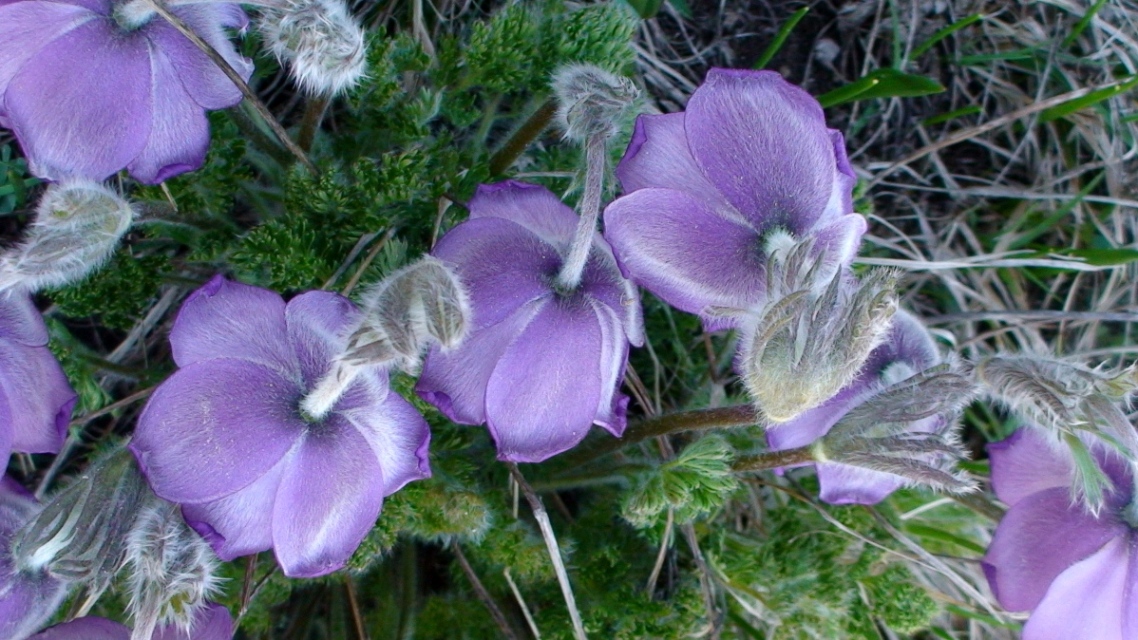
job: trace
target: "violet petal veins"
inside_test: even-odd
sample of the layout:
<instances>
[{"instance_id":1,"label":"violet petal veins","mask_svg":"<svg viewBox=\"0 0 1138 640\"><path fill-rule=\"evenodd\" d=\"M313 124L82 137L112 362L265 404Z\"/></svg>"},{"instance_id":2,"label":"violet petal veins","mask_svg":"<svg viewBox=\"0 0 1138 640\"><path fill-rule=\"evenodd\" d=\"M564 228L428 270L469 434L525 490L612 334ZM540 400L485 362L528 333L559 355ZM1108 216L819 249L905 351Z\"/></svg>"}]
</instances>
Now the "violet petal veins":
<instances>
[{"instance_id":1,"label":"violet petal veins","mask_svg":"<svg viewBox=\"0 0 1138 640\"><path fill-rule=\"evenodd\" d=\"M157 389L142 413L131 447L156 494L182 506L187 522L209 540L222 560L272 548L287 576L318 576L341 568L376 521L384 499L410 481L428 477L427 448L430 436L425 420L389 386L385 368L365 365L325 417L317 421L304 417L299 404L343 352L360 313L350 301L333 293L314 291L297 296L286 304L277 294L216 277L189 297L182 307L170 336L178 371Z\"/></svg>"},{"instance_id":2,"label":"violet petal veins","mask_svg":"<svg viewBox=\"0 0 1138 640\"><path fill-rule=\"evenodd\" d=\"M545 188L515 181L482 186L469 204L470 218L443 237L431 253L454 268L468 289L474 322L465 343L446 352L434 347L426 358L417 391L454 421L467 424L486 423L496 443L500 460L535 463L574 447L595 423L618 437L625 430L627 397L619 392L630 343L639 346L644 341L639 302L633 284L622 277L607 243L597 234L578 286L566 291L556 281L576 231L578 216Z\"/></svg>"}]
</instances>

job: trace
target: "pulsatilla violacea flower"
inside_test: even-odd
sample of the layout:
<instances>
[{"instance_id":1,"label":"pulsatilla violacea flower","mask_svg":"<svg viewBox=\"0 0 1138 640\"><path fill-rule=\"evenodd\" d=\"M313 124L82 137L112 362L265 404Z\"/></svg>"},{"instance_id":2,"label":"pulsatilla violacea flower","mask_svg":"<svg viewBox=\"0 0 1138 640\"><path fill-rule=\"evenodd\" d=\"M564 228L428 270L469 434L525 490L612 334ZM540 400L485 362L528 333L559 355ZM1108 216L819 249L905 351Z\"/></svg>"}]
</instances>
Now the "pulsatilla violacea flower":
<instances>
[{"instance_id":1,"label":"pulsatilla violacea flower","mask_svg":"<svg viewBox=\"0 0 1138 640\"><path fill-rule=\"evenodd\" d=\"M180 368L156 390L142 414L131 446L156 495L182 505L187 523L208 539L223 560L272 548L286 575L297 577L322 575L342 567L374 524L384 498L412 480L428 477L428 426L420 414L389 387L386 366L361 366L317 416L302 411L302 402L348 348L349 334L360 324L359 312L349 300L332 293L316 291L299 295L287 303L271 291L228 281L217 276L184 302L171 332L172 355Z\"/></svg>"},{"instance_id":2,"label":"pulsatilla violacea flower","mask_svg":"<svg viewBox=\"0 0 1138 640\"><path fill-rule=\"evenodd\" d=\"M53 577L45 571L20 567L8 551L14 534L39 511L39 506L31 495L12 479L6 476L0 479L0 565L0 638L26 638L51 618L67 594L67 583Z\"/></svg>"},{"instance_id":3,"label":"pulsatilla violacea flower","mask_svg":"<svg viewBox=\"0 0 1138 640\"><path fill-rule=\"evenodd\" d=\"M794 242L812 238L812 249L821 261L813 276L822 287L853 258L867 223L852 211L851 193L856 178L846 156L842 134L826 128L823 111L815 99L774 72L713 69L691 98L685 112L663 115L641 115L626 153L616 171L625 193L604 210L605 235L628 276L675 307L701 316L709 328L739 326L742 318L722 313L723 309L747 310L762 307L767 298L765 270L772 233L788 235Z\"/></svg>"},{"instance_id":4,"label":"pulsatilla violacea flower","mask_svg":"<svg viewBox=\"0 0 1138 640\"><path fill-rule=\"evenodd\" d=\"M188 629L182 629L173 625L167 625L159 628L151 634L144 636L142 640L231 640L234 632L232 618L227 609L217 604L212 604L200 611ZM84 617L51 627L33 636L28 640L134 640L131 630L119 623L99 617Z\"/></svg>"},{"instance_id":5,"label":"pulsatilla violacea flower","mask_svg":"<svg viewBox=\"0 0 1138 640\"><path fill-rule=\"evenodd\" d=\"M1091 440L1090 454L1110 481L1101 510L1095 514L1071 498L1071 486L1075 479L1075 466L1069 449L1049 442L1044 428L1032 425L989 447L992 481L997 496L1010 507L997 528L982 565L998 602L1007 610L1032 612L1023 630L1023 640L1127 640L1138 637L1138 521L1131 464L1110 447Z\"/></svg>"},{"instance_id":6,"label":"pulsatilla violacea flower","mask_svg":"<svg viewBox=\"0 0 1138 640\"><path fill-rule=\"evenodd\" d=\"M951 366L944 365L927 330L914 317L903 311L897 313L883 344L872 351L857 377L830 400L788 422L768 427L767 438L772 451L811 446L820 485L820 499L833 504L874 504L902 486L916 484L951 491L966 491L974 488L970 481L951 469L964 454L957 440L956 425L959 410L975 395L975 384Z\"/></svg>"},{"instance_id":7,"label":"pulsatilla violacea flower","mask_svg":"<svg viewBox=\"0 0 1138 640\"><path fill-rule=\"evenodd\" d=\"M239 90L203 52L154 12L148 0L0 0L0 42L6 43L0 55L0 125L14 130L34 174L54 181L70 176L102 180L124 168L144 183L156 183L201 166L210 140L206 111L232 106L243 98ZM177 3L169 9L215 49L246 79L252 72L252 64L237 53L226 34L226 28L244 28L248 19L236 3Z\"/></svg>"},{"instance_id":8,"label":"pulsatilla violacea flower","mask_svg":"<svg viewBox=\"0 0 1138 640\"><path fill-rule=\"evenodd\" d=\"M619 392L630 344L642 345L642 322L634 285L623 278L607 244L596 233L576 286L561 285L558 277L577 231L578 216L545 188L522 183L508 182L482 186L469 203L470 218L440 239L432 254L454 268L468 290L473 319L466 342L448 352L433 347L426 359L416 391L454 421L466 424L486 423L496 443L500 460L537 463L577 445L595 423L618 437L625 429L628 398Z\"/></svg>"}]
</instances>

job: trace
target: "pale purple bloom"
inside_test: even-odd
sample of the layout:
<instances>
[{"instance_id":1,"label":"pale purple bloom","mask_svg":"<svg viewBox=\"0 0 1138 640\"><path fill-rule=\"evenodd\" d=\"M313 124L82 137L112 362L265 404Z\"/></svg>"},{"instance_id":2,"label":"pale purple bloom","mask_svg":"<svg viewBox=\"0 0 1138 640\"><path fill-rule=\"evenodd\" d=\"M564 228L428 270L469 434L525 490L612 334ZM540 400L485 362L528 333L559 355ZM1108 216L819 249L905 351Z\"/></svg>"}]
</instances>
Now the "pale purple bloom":
<instances>
[{"instance_id":1,"label":"pale purple bloom","mask_svg":"<svg viewBox=\"0 0 1138 640\"><path fill-rule=\"evenodd\" d=\"M1103 508L1096 517L1070 496L1075 469L1069 453L1047 442L1038 428L1022 428L1006 440L989 445L992 483L997 496L1010 507L999 524L983 562L984 572L1001 606L1010 611L1032 611L1023 631L1023 640L1132 640L1138 636L1138 535L1133 518L1125 515L1135 495L1130 468L1120 457L1099 447L1091 447L1094 456L1111 483Z\"/></svg>"},{"instance_id":2,"label":"pale purple bloom","mask_svg":"<svg viewBox=\"0 0 1138 640\"><path fill-rule=\"evenodd\" d=\"M233 106L243 98L239 90L204 53L160 17L146 13L146 6L135 0L0 0L0 111L0 125L14 130L34 174L53 181L72 176L102 180L124 168L141 181L154 184L202 165L209 142L209 128L205 111ZM251 62L238 54L226 35L226 28L244 28L248 19L237 4L207 2L174 6L169 9L218 51L246 80L252 72ZM127 12L140 26L123 25Z\"/></svg>"},{"instance_id":3,"label":"pale purple bloom","mask_svg":"<svg viewBox=\"0 0 1138 640\"><path fill-rule=\"evenodd\" d=\"M473 313L472 329L463 344L445 353L434 347L427 357L416 391L457 423L474 424L486 423L497 445L499 459L518 462L539 462L575 446L595 423L619 437L625 428L628 398L620 392L630 342L638 347L643 341L639 301L634 286L622 277L607 243L597 234L579 286L570 291L559 290L556 280L578 225L578 216L545 188L513 181L481 186L469 203L470 219L444 235L431 253L454 268L468 289Z\"/></svg>"},{"instance_id":4,"label":"pale purple bloom","mask_svg":"<svg viewBox=\"0 0 1138 640\"><path fill-rule=\"evenodd\" d=\"M155 631L150 640L231 640L234 633L232 617L226 608L218 604L210 604L199 612L188 632L171 625L164 626ZM33 636L28 640L130 640L131 632L129 628L117 622L97 617L84 617L51 627Z\"/></svg>"},{"instance_id":5,"label":"pale purple bloom","mask_svg":"<svg viewBox=\"0 0 1138 640\"><path fill-rule=\"evenodd\" d=\"M22 570L14 565L12 555L8 551L12 538L16 531L35 515L39 508L34 498L22 487L6 475L0 481L0 551L0 600L0 639L4 640L25 638L36 630L53 615L67 594L67 585L49 575L46 571Z\"/></svg>"},{"instance_id":6,"label":"pale purple bloom","mask_svg":"<svg viewBox=\"0 0 1138 640\"><path fill-rule=\"evenodd\" d=\"M890 386L885 377L921 372L939 363L940 357L932 338L918 320L904 311L898 311L883 344L872 351L855 379L828 401L787 422L768 426L767 439L771 450L784 450L811 444L826 435L846 414ZM832 461L814 463L820 486L820 499L831 504L876 504L909 481L898 475ZM908 431L933 433L945 429L946 416L937 414L912 423ZM887 371L892 367L901 371Z\"/></svg>"},{"instance_id":7,"label":"pale purple bloom","mask_svg":"<svg viewBox=\"0 0 1138 640\"><path fill-rule=\"evenodd\" d=\"M349 334L359 323L359 312L349 300L331 292L311 291L286 302L274 292L230 281L218 276L190 296L178 314L170 338L177 371L157 389L142 413L131 447L156 494L181 505L187 522L209 540L222 560L273 548L286 576L303 577L322 575L340 568L374 525L384 498L412 480L428 477L428 427L421 415L389 386L386 370L377 366L361 366L359 374L322 420L305 420L298 405L345 350Z\"/></svg>"},{"instance_id":8,"label":"pale purple bloom","mask_svg":"<svg viewBox=\"0 0 1138 640\"><path fill-rule=\"evenodd\" d=\"M765 242L772 231L782 229L798 239L812 237L829 274L851 261L866 227L865 219L852 213L851 193L856 180L847 158L841 133L826 127L822 109L813 97L769 71L712 69L701 87L694 92L684 112L662 115L641 115L624 157L616 171L626 195L609 204L604 214L605 234L625 272L635 281L679 309L701 315L709 329L738 325L738 320L718 314L715 309L752 309L765 302Z\"/></svg>"},{"instance_id":9,"label":"pale purple bloom","mask_svg":"<svg viewBox=\"0 0 1138 640\"><path fill-rule=\"evenodd\" d=\"M12 451L35 453L54 453L60 451L77 397L70 386L61 367L47 347L49 337L43 318L27 294L14 291L0 294L0 459L6 462Z\"/></svg>"}]
</instances>

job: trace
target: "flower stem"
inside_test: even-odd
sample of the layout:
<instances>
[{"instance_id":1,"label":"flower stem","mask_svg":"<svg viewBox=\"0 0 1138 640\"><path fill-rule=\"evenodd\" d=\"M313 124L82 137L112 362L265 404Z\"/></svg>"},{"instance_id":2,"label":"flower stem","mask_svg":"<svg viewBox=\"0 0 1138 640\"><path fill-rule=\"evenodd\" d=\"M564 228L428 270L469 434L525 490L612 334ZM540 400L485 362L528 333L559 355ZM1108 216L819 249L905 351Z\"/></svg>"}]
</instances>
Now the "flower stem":
<instances>
[{"instance_id":1,"label":"flower stem","mask_svg":"<svg viewBox=\"0 0 1138 640\"><path fill-rule=\"evenodd\" d=\"M601 133L589 136L585 144L586 164L584 188L580 204L580 216L574 239L567 257L558 276L558 285L572 291L579 285L589 254L593 246L600 211L606 162L606 148L607 134Z\"/></svg>"},{"instance_id":2,"label":"flower stem","mask_svg":"<svg viewBox=\"0 0 1138 640\"><path fill-rule=\"evenodd\" d=\"M759 471L804 464L816 461L815 452L815 446L813 444L800 447L778 451L767 452L738 458L732 466L734 472L746 472Z\"/></svg>"},{"instance_id":3,"label":"flower stem","mask_svg":"<svg viewBox=\"0 0 1138 640\"><path fill-rule=\"evenodd\" d=\"M552 526L547 513L540 499L521 473L516 464L512 463L507 463L510 473L528 501L543 537L559 583L573 624L576 640L587 640L584 630L583 624L560 552Z\"/></svg>"},{"instance_id":4,"label":"flower stem","mask_svg":"<svg viewBox=\"0 0 1138 640\"><path fill-rule=\"evenodd\" d=\"M521 125L499 150L492 155L489 161L489 176L499 176L505 172L532 141L538 137L548 126L553 119L557 111L557 103L551 99L543 103L534 114Z\"/></svg>"},{"instance_id":5,"label":"flower stem","mask_svg":"<svg viewBox=\"0 0 1138 640\"><path fill-rule=\"evenodd\" d=\"M563 457L562 461L569 468L576 468L595 459L631 444L637 443L653 437L688 431L698 431L755 425L758 420L755 410L751 405L737 405L729 407L703 409L670 414L647 419L630 426L620 439L608 439L597 441L590 448L581 448Z\"/></svg>"}]
</instances>

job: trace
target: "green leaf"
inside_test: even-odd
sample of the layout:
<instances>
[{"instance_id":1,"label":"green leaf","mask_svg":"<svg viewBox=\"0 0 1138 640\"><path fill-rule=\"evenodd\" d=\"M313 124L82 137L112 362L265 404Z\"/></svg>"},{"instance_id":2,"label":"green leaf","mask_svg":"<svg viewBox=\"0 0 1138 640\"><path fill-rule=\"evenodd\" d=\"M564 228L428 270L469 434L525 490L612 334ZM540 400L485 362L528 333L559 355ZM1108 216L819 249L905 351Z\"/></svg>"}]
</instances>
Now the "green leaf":
<instances>
[{"instance_id":1,"label":"green leaf","mask_svg":"<svg viewBox=\"0 0 1138 640\"><path fill-rule=\"evenodd\" d=\"M782 25L774 38L751 68L755 69L763 69L778 52L794 28L809 11L809 7L802 7L797 11Z\"/></svg>"},{"instance_id":2,"label":"green leaf","mask_svg":"<svg viewBox=\"0 0 1138 640\"><path fill-rule=\"evenodd\" d=\"M1083 259L1086 263L1097 266L1114 266L1127 264L1138 261L1138 250L1125 248L1105 248L1103 249L1076 249L1058 253L1058 255L1064 255Z\"/></svg>"},{"instance_id":3,"label":"green leaf","mask_svg":"<svg viewBox=\"0 0 1138 640\"><path fill-rule=\"evenodd\" d=\"M625 0L643 19L649 19L654 17L659 12L664 0Z\"/></svg>"},{"instance_id":4,"label":"green leaf","mask_svg":"<svg viewBox=\"0 0 1138 640\"><path fill-rule=\"evenodd\" d=\"M935 540L957 546L979 554L985 553L985 547L973 541L940 528L916 523L910 523L905 526L906 531L918 537Z\"/></svg>"},{"instance_id":5,"label":"green leaf","mask_svg":"<svg viewBox=\"0 0 1138 640\"><path fill-rule=\"evenodd\" d=\"M923 126L930 126L943 123L964 116L983 113L983 109L978 105L972 105L927 118L921 121Z\"/></svg>"},{"instance_id":6,"label":"green leaf","mask_svg":"<svg viewBox=\"0 0 1138 640\"><path fill-rule=\"evenodd\" d=\"M1040 113L1038 122L1042 124L1056 120L1120 94L1138 85L1138 74L1124 82L1114 86L1094 91L1084 96L1067 101L1045 110Z\"/></svg>"},{"instance_id":7,"label":"green leaf","mask_svg":"<svg viewBox=\"0 0 1138 640\"><path fill-rule=\"evenodd\" d=\"M916 59L928 51L940 41L954 33L984 18L984 14L973 14L941 29L936 32L928 39L913 49L910 55L910 59Z\"/></svg>"},{"instance_id":8,"label":"green leaf","mask_svg":"<svg viewBox=\"0 0 1138 640\"><path fill-rule=\"evenodd\" d=\"M1097 0L1074 26L1071 31L1063 41L1061 46L1065 48L1069 47L1079 36L1086 28L1100 9L1106 4L1107 0Z\"/></svg>"},{"instance_id":9,"label":"green leaf","mask_svg":"<svg viewBox=\"0 0 1138 640\"><path fill-rule=\"evenodd\" d=\"M853 101L883 98L923 96L942 92L946 89L938 82L928 77L905 73L889 68L881 68L850 84L826 93L818 97L818 101L826 108Z\"/></svg>"}]
</instances>

